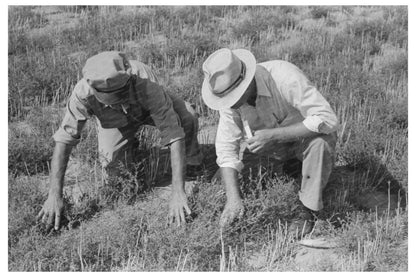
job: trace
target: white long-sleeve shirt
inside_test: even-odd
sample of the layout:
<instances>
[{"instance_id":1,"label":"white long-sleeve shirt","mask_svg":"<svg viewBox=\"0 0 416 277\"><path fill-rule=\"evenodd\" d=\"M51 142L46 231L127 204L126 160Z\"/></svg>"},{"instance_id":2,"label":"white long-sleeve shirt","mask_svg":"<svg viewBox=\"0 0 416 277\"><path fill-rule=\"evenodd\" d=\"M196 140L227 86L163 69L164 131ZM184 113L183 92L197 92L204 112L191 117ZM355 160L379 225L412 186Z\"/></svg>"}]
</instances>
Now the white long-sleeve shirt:
<instances>
[{"instance_id":1,"label":"white long-sleeve shirt","mask_svg":"<svg viewBox=\"0 0 416 277\"><path fill-rule=\"evenodd\" d=\"M317 133L328 134L337 130L338 124L338 119L329 104L317 89L311 83L300 69L294 65L288 62L280 60L276 60L257 64L256 69L255 78L257 89L257 95L255 107L247 104L247 103L236 109L227 108L219 111L220 116L215 145L216 145L217 163L220 167L230 167L240 171L244 167L239 157L240 149L240 143L244 136L244 130L242 120L246 120L252 131L289 126L302 121L306 128Z\"/></svg>"}]
</instances>

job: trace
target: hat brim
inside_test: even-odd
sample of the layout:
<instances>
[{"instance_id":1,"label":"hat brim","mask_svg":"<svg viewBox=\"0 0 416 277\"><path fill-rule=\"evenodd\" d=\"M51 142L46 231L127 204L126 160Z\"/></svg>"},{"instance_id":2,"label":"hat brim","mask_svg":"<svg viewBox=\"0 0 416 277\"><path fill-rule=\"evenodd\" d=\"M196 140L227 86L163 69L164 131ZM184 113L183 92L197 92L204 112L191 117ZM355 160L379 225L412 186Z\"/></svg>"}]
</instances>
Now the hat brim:
<instances>
[{"instance_id":1,"label":"hat brim","mask_svg":"<svg viewBox=\"0 0 416 277\"><path fill-rule=\"evenodd\" d=\"M124 88L124 89L118 91L112 92L101 92L96 90L94 91L94 95L97 99L100 102L106 105L113 105L121 103L125 101L128 97L128 93L129 89Z\"/></svg>"},{"instance_id":2,"label":"hat brim","mask_svg":"<svg viewBox=\"0 0 416 277\"><path fill-rule=\"evenodd\" d=\"M204 79L202 86L202 96L203 100L208 107L214 110L219 110L227 108L231 108L241 98L248 87L253 78L255 74L256 68L256 60L254 56L250 51L243 49L237 49L231 51L246 65L246 71L245 76L243 80L239 85L226 95L221 97L215 95L210 88L209 84L207 79Z\"/></svg>"}]
</instances>

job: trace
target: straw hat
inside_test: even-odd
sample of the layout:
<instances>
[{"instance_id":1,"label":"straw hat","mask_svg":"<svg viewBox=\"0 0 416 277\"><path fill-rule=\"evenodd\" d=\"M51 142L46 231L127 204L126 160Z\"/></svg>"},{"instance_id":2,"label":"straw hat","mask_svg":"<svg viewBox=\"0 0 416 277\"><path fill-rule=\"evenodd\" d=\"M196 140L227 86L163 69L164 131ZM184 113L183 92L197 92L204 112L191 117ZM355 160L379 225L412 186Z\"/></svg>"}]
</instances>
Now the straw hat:
<instances>
[{"instance_id":1,"label":"straw hat","mask_svg":"<svg viewBox=\"0 0 416 277\"><path fill-rule=\"evenodd\" d=\"M207 58L203 65L203 70L205 77L202 86L202 97L206 105L212 109L219 110L232 107L243 95L255 75L256 65L256 60L254 56L250 51L243 49L232 50L225 48L216 51Z\"/></svg>"}]
</instances>

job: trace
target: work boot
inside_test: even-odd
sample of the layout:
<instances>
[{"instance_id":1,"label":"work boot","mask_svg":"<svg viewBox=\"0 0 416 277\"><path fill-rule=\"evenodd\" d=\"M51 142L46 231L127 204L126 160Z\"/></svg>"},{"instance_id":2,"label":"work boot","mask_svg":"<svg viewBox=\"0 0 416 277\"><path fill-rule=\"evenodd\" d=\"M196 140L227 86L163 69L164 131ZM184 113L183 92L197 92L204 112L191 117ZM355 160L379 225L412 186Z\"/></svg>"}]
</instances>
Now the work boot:
<instances>
[{"instance_id":1,"label":"work boot","mask_svg":"<svg viewBox=\"0 0 416 277\"><path fill-rule=\"evenodd\" d=\"M294 234L295 238L299 239L308 234L312 231L315 223L315 218L311 210L306 207L299 201L296 202L298 202L293 210L293 218L290 223L288 230L290 233Z\"/></svg>"}]
</instances>

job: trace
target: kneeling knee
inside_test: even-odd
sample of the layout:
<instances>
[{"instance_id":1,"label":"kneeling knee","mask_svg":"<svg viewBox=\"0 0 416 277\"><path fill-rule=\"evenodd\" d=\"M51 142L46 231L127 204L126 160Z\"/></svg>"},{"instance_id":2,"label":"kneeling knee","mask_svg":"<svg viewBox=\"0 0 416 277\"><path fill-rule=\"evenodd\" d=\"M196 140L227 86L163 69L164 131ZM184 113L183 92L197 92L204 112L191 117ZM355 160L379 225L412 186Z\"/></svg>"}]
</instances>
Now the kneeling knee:
<instances>
[{"instance_id":1,"label":"kneeling knee","mask_svg":"<svg viewBox=\"0 0 416 277\"><path fill-rule=\"evenodd\" d=\"M321 137L317 137L310 141L309 146L310 147L314 148L321 149L324 151L327 151L332 152L332 151L334 147L330 141L324 137L320 136Z\"/></svg>"}]
</instances>

